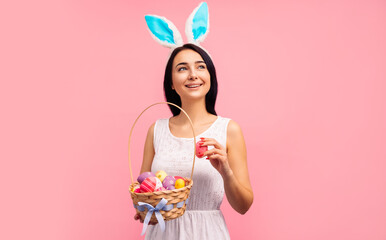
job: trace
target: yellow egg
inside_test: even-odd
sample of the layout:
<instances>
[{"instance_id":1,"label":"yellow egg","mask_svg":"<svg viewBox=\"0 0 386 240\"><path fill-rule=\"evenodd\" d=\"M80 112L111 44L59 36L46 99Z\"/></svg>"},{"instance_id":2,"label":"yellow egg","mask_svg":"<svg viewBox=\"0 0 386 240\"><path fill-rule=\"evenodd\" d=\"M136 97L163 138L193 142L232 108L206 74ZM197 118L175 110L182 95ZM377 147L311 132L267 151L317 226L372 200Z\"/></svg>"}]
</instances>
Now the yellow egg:
<instances>
[{"instance_id":1,"label":"yellow egg","mask_svg":"<svg viewBox=\"0 0 386 240\"><path fill-rule=\"evenodd\" d=\"M161 182L163 182L163 181L167 175L168 174L164 171L162 170L158 170L160 171L157 171L155 175L156 175L156 177L160 179Z\"/></svg>"},{"instance_id":2,"label":"yellow egg","mask_svg":"<svg viewBox=\"0 0 386 240\"><path fill-rule=\"evenodd\" d=\"M182 179L177 179L175 183L175 188L177 189L185 187L185 181Z\"/></svg>"}]
</instances>

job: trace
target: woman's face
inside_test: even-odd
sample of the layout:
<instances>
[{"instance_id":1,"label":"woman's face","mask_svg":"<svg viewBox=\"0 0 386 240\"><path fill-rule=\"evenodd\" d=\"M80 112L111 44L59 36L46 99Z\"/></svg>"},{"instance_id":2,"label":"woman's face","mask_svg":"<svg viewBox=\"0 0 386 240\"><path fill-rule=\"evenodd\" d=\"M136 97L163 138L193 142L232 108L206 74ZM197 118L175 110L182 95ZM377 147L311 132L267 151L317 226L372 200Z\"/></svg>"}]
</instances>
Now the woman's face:
<instances>
[{"instance_id":1,"label":"woman's face","mask_svg":"<svg viewBox=\"0 0 386 240\"><path fill-rule=\"evenodd\" d=\"M204 98L209 91L210 87L210 74L205 63L200 54L190 49L186 49L179 52L175 57L173 61L172 76L172 87L178 94L181 98L194 99Z\"/></svg>"}]
</instances>

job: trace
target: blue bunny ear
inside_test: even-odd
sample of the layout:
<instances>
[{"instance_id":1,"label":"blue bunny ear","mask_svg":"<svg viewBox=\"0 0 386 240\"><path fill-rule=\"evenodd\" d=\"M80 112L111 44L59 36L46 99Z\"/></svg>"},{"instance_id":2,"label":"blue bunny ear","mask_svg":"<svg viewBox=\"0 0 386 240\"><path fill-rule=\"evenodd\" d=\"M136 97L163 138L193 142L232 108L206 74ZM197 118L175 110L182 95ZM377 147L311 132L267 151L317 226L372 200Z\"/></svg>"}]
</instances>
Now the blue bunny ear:
<instances>
[{"instance_id":1,"label":"blue bunny ear","mask_svg":"<svg viewBox=\"0 0 386 240\"><path fill-rule=\"evenodd\" d=\"M152 37L160 44L163 46L170 48L174 48L183 45L183 41L180 33L173 23L169 20L163 17L158 16L154 15L145 15L145 18L147 25Z\"/></svg>"},{"instance_id":2,"label":"blue bunny ear","mask_svg":"<svg viewBox=\"0 0 386 240\"><path fill-rule=\"evenodd\" d=\"M206 37L209 31L209 18L208 7L206 2L202 2L198 7L196 7L187 20L185 29L188 42L198 44L203 41Z\"/></svg>"}]
</instances>

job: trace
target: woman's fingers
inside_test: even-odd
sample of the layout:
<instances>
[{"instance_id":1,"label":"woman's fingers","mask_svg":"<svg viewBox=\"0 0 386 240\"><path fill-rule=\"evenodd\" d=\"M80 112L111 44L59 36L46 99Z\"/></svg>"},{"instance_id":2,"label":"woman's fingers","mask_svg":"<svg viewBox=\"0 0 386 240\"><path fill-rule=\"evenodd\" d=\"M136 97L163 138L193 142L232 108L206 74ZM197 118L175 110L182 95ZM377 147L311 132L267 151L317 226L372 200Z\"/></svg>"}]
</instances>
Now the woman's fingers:
<instances>
[{"instance_id":1,"label":"woman's fingers","mask_svg":"<svg viewBox=\"0 0 386 240\"><path fill-rule=\"evenodd\" d=\"M209 150L204 153L204 156L210 156L214 154L223 155L225 155L225 152L222 150L216 148L212 148L214 149Z\"/></svg>"},{"instance_id":2,"label":"woman's fingers","mask_svg":"<svg viewBox=\"0 0 386 240\"><path fill-rule=\"evenodd\" d=\"M211 138L200 138L203 143L201 146L205 146L212 145L215 147L210 150L206 151L203 156L206 156L211 159L219 159L224 160L227 158L227 154L225 150L222 145L218 143L215 139Z\"/></svg>"},{"instance_id":3,"label":"woman's fingers","mask_svg":"<svg viewBox=\"0 0 386 240\"><path fill-rule=\"evenodd\" d=\"M205 146L212 145L214 146L214 148L205 152L204 154L210 162L213 167L214 167L223 177L226 173L231 171L228 161L226 149L214 139L212 138L200 138L203 143L201 146Z\"/></svg>"},{"instance_id":4,"label":"woman's fingers","mask_svg":"<svg viewBox=\"0 0 386 240\"><path fill-rule=\"evenodd\" d=\"M210 159L216 159L225 160L225 156L221 154L212 154L207 157Z\"/></svg>"},{"instance_id":5,"label":"woman's fingers","mask_svg":"<svg viewBox=\"0 0 386 240\"><path fill-rule=\"evenodd\" d=\"M223 149L225 148L214 139L212 138L200 138L200 140L204 143L200 146L207 146L212 145L216 148L219 149Z\"/></svg>"},{"instance_id":6,"label":"woman's fingers","mask_svg":"<svg viewBox=\"0 0 386 240\"><path fill-rule=\"evenodd\" d=\"M140 213L139 215L138 213L134 215L134 219L136 220L140 220L141 223L144 223L144 220L141 218ZM155 223L149 222L149 225L155 225L158 223Z\"/></svg>"},{"instance_id":7,"label":"woman's fingers","mask_svg":"<svg viewBox=\"0 0 386 240\"><path fill-rule=\"evenodd\" d=\"M142 221L140 214L138 214L138 213L134 215L134 219L136 220L140 220L141 223L143 223L143 219Z\"/></svg>"},{"instance_id":8,"label":"woman's fingers","mask_svg":"<svg viewBox=\"0 0 386 240\"><path fill-rule=\"evenodd\" d=\"M135 214L134 219L136 220L140 220L141 223L143 223L143 219L142 221L140 214L136 213L138 214Z\"/></svg>"}]
</instances>

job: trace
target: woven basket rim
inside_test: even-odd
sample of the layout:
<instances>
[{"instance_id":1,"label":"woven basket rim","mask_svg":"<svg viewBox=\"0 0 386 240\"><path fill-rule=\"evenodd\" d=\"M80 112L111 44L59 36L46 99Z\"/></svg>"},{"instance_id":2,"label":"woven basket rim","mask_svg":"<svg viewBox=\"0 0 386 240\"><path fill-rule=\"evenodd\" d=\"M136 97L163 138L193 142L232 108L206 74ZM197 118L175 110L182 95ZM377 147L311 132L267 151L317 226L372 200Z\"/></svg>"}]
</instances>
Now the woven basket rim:
<instances>
[{"instance_id":1,"label":"woven basket rim","mask_svg":"<svg viewBox=\"0 0 386 240\"><path fill-rule=\"evenodd\" d=\"M133 187L137 185L140 185L138 181L135 182L130 185L130 191L132 195L139 196L147 196L156 195L160 195L163 193L167 194L170 193L176 193L185 191L187 188L191 188L193 184L193 180L189 178L185 178L184 177L185 181L189 181L189 184L185 186L182 188L170 190L165 190L161 191L151 192L138 193L132 192Z\"/></svg>"}]
</instances>

